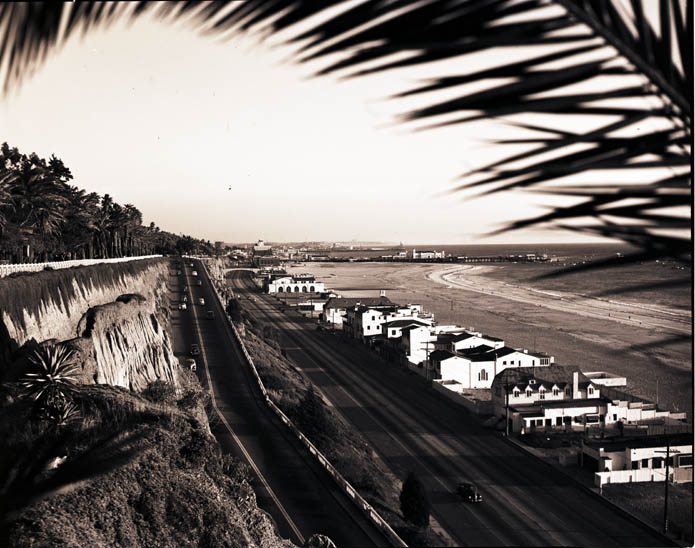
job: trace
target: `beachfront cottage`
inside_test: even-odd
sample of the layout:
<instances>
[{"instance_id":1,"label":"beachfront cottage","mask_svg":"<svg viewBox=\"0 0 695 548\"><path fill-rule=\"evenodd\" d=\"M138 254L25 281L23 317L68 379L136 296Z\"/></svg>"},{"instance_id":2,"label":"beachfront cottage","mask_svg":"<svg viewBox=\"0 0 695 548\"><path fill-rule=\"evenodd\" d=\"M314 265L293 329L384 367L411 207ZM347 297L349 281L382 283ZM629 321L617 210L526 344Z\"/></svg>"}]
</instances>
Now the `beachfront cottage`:
<instances>
[{"instance_id":1,"label":"beachfront cottage","mask_svg":"<svg viewBox=\"0 0 695 548\"><path fill-rule=\"evenodd\" d=\"M337 297L329 299L324 305L321 318L322 321L332 324L338 329L342 328L348 309L354 309L359 306L384 307L391 307L396 305L389 299L384 295L377 297L363 297L349 298Z\"/></svg>"},{"instance_id":2,"label":"beachfront cottage","mask_svg":"<svg viewBox=\"0 0 695 548\"><path fill-rule=\"evenodd\" d=\"M500 417L508 417L510 431L521 434L537 431L589 429L599 432L640 428L646 433L651 428L669 426L678 427L687 415L659 409L655 403L618 391L614 388L597 384L581 372L577 367L554 365L550 367L506 368L496 376L492 384L493 413Z\"/></svg>"},{"instance_id":3,"label":"beachfront cottage","mask_svg":"<svg viewBox=\"0 0 695 548\"><path fill-rule=\"evenodd\" d=\"M419 372L422 372L422 366L427 360L430 353L438 349L437 342L441 336L449 335L454 336L462 332L462 327L453 325L445 325L429 326L418 325L405 327L401 329L400 351L404 358L406 365ZM438 348L441 350L446 348Z\"/></svg>"},{"instance_id":4,"label":"beachfront cottage","mask_svg":"<svg viewBox=\"0 0 695 548\"><path fill-rule=\"evenodd\" d=\"M487 345L493 348L500 348L504 347L504 340L474 332L464 332L453 336L449 340L449 350L455 352L480 346L481 345Z\"/></svg>"},{"instance_id":5,"label":"beachfront cottage","mask_svg":"<svg viewBox=\"0 0 695 548\"><path fill-rule=\"evenodd\" d=\"M629 438L594 440L583 444L580 459L580 466L595 472L594 482L597 487L615 483L650 482L663 482L666 474L666 461L668 452L669 481L676 483L693 482L693 438L692 433L675 434L656 436L641 436L637 438Z\"/></svg>"},{"instance_id":6,"label":"beachfront cottage","mask_svg":"<svg viewBox=\"0 0 695 548\"><path fill-rule=\"evenodd\" d=\"M422 313L422 306L418 304L409 304L404 306L358 306L354 310L350 309L347 312L344 330L349 336L366 341L378 336L382 336L382 325L387 322L402 319L411 320L416 317L423 324L432 325L434 321L433 315Z\"/></svg>"}]
</instances>

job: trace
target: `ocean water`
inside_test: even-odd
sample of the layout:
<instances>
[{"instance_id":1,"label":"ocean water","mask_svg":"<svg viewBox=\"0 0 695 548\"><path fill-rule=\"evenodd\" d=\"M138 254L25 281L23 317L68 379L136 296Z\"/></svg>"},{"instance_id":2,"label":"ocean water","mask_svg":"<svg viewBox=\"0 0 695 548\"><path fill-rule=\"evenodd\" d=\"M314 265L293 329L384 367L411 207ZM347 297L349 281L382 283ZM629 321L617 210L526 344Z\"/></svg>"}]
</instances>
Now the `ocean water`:
<instances>
[{"instance_id":1,"label":"ocean water","mask_svg":"<svg viewBox=\"0 0 695 548\"><path fill-rule=\"evenodd\" d=\"M414 245L404 244L402 248L411 253L413 249L444 251L448 254L455 256L489 256L522 255L533 253L540 255L545 254L563 261L584 261L630 252L633 248L625 244L489 244L467 245L444 245L438 244ZM363 257L377 257L395 253L394 248L388 249L372 250L366 249L340 250L335 250L328 252L316 252L333 257L340 258Z\"/></svg>"}]
</instances>

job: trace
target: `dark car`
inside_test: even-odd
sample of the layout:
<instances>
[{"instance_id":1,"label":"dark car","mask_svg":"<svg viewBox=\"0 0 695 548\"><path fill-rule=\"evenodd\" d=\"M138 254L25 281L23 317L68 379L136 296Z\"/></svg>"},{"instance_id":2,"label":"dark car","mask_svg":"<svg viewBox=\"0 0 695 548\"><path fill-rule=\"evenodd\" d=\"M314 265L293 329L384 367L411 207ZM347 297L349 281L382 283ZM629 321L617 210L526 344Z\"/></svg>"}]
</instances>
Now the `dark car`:
<instances>
[{"instance_id":1,"label":"dark car","mask_svg":"<svg viewBox=\"0 0 695 548\"><path fill-rule=\"evenodd\" d=\"M193 355L198 355L200 354L200 350L198 344L192 344L191 347L190 354Z\"/></svg>"},{"instance_id":2,"label":"dark car","mask_svg":"<svg viewBox=\"0 0 695 548\"><path fill-rule=\"evenodd\" d=\"M208 310L206 313L206 318L211 319L213 319L214 318L214 314L212 310Z\"/></svg>"},{"instance_id":3,"label":"dark car","mask_svg":"<svg viewBox=\"0 0 695 548\"><path fill-rule=\"evenodd\" d=\"M471 483L462 482L457 485L457 494L467 501L473 503L479 503L483 500L482 496L475 485Z\"/></svg>"}]
</instances>

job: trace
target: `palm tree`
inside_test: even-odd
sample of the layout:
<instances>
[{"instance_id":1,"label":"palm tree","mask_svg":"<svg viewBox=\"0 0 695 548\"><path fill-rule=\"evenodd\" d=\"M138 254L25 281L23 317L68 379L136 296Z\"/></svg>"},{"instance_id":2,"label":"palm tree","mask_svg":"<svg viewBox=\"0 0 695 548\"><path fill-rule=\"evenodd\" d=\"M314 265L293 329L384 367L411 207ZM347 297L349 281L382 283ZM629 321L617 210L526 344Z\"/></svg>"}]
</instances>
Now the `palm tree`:
<instances>
[{"instance_id":1,"label":"palm tree","mask_svg":"<svg viewBox=\"0 0 695 548\"><path fill-rule=\"evenodd\" d=\"M503 118L527 136L513 141L499 138L495 144L525 145L525 151L464 173L456 190L471 194L505 192L519 189L566 196L574 205L553 208L541 218L513 220L500 230L511 230L534 225L550 226L622 240L639 249L621 262L667 257L691 263L690 219L677 209L688 208L691 196L690 149L692 105L692 0L562 0L374 1L357 3L248 0L243 3L227 2L174 4L139 2L132 6L89 1L76 4L5 4L0 7L0 21L12 29L0 60L8 64L5 89L18 86L50 49L58 47L70 36L125 17L157 16L167 22L180 19L208 34L256 32L263 36L282 33L295 48L295 62L320 64L317 74L362 77L396 68L421 66L436 61L506 51L499 48L525 48L522 56L509 61L506 55L489 55L490 67L440 75L398 95L424 97L426 105L402 114L401 122L428 127L469 123L484 118ZM577 116L594 116L605 121L589 130L573 130ZM553 114L553 125L540 125L528 119L528 114ZM448 90L453 98L441 101L425 99L440 90ZM631 172L630 183L605 173ZM651 169L664 168L670 175L654 176ZM659 9L656 18L646 12L655 5ZM61 32L61 20L70 22Z\"/></svg>"}]
</instances>

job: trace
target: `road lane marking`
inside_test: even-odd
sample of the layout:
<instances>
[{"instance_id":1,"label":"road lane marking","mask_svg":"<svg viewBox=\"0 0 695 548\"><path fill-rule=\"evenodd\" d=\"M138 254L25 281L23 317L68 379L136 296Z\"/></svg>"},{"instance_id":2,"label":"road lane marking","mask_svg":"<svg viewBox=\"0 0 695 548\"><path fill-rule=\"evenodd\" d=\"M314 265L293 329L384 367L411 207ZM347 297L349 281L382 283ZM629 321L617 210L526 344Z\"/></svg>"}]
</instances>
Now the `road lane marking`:
<instances>
[{"instance_id":1,"label":"road lane marking","mask_svg":"<svg viewBox=\"0 0 695 548\"><path fill-rule=\"evenodd\" d=\"M302 545L305 541L304 537L284 507L252 458L217 405L215 391L209 371L205 347L202 343L202 339L198 322L198 316L195 305L191 307L193 312L196 335L200 345L201 355L208 384L212 397L212 403L213 407L245 458L256 474L266 490L299 540ZM207 283L211 284L209 278ZM189 275L186 275L187 280Z\"/></svg>"}]
</instances>

